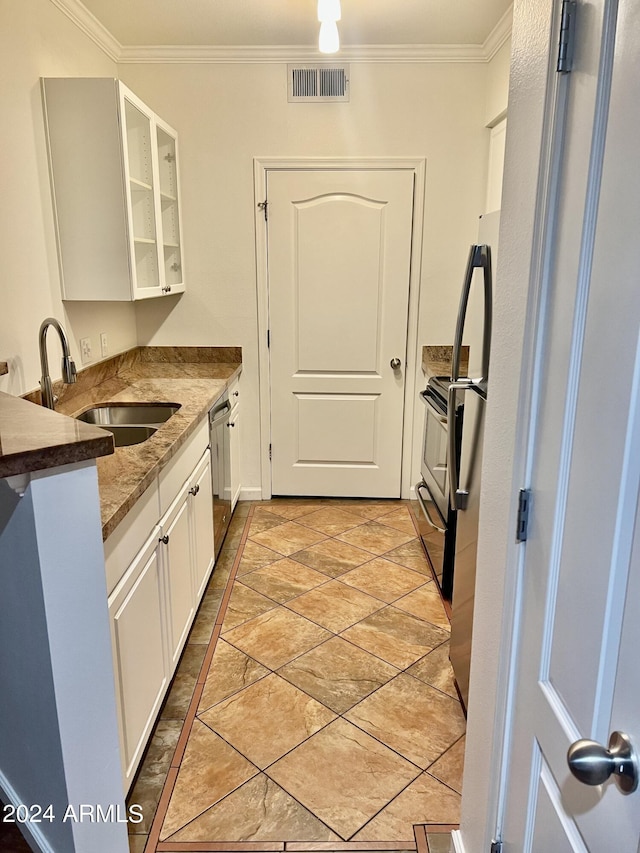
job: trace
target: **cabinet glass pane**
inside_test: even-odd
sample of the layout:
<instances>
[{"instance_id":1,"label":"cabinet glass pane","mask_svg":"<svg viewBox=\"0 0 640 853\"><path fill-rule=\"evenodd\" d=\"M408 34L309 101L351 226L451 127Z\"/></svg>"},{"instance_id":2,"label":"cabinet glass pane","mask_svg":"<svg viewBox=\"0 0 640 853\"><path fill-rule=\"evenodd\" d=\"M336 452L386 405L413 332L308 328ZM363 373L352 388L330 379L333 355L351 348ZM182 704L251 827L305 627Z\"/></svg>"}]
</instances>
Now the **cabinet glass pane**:
<instances>
[{"instance_id":1,"label":"cabinet glass pane","mask_svg":"<svg viewBox=\"0 0 640 853\"><path fill-rule=\"evenodd\" d=\"M125 98L125 118L128 153L128 162L130 178L151 188L152 181L151 127L150 119Z\"/></svg>"},{"instance_id":2,"label":"cabinet glass pane","mask_svg":"<svg viewBox=\"0 0 640 853\"><path fill-rule=\"evenodd\" d=\"M135 269L136 283L138 288L149 288L160 287L156 243L153 241L146 243L135 241Z\"/></svg>"},{"instance_id":3,"label":"cabinet glass pane","mask_svg":"<svg viewBox=\"0 0 640 853\"><path fill-rule=\"evenodd\" d=\"M165 279L168 285L177 285L182 283L181 253L179 247L170 247L164 246Z\"/></svg>"},{"instance_id":4,"label":"cabinet glass pane","mask_svg":"<svg viewBox=\"0 0 640 853\"><path fill-rule=\"evenodd\" d=\"M161 194L167 198L175 200L177 196L176 151L175 140L161 128L157 128L157 139L159 159L160 188Z\"/></svg>"}]
</instances>

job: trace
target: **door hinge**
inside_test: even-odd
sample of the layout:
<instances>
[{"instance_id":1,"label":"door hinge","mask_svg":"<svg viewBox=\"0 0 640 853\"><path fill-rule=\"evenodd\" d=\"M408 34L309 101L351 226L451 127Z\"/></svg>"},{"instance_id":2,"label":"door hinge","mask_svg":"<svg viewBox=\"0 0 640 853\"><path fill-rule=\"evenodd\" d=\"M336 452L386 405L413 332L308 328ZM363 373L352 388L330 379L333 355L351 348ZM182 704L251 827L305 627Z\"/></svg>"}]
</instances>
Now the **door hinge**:
<instances>
[{"instance_id":1,"label":"door hinge","mask_svg":"<svg viewBox=\"0 0 640 853\"><path fill-rule=\"evenodd\" d=\"M272 446L270 443L269 448L269 459L272 460Z\"/></svg>"},{"instance_id":2,"label":"door hinge","mask_svg":"<svg viewBox=\"0 0 640 853\"><path fill-rule=\"evenodd\" d=\"M531 499L531 489L520 489L518 499L517 525L516 530L516 542L523 542L527 540L529 518Z\"/></svg>"},{"instance_id":3,"label":"door hinge","mask_svg":"<svg viewBox=\"0 0 640 853\"><path fill-rule=\"evenodd\" d=\"M503 845L501 840L495 840L491 842L490 853L502 853Z\"/></svg>"},{"instance_id":4,"label":"door hinge","mask_svg":"<svg viewBox=\"0 0 640 853\"><path fill-rule=\"evenodd\" d=\"M268 206L268 202L266 198L263 202L258 203L257 207L261 210L263 211L264 215L265 223L268 219L268 214L267 210Z\"/></svg>"},{"instance_id":5,"label":"door hinge","mask_svg":"<svg viewBox=\"0 0 640 853\"><path fill-rule=\"evenodd\" d=\"M270 348L270 330L267 330L267 347Z\"/></svg>"},{"instance_id":6,"label":"door hinge","mask_svg":"<svg viewBox=\"0 0 640 853\"><path fill-rule=\"evenodd\" d=\"M576 4L575 0L563 0L562 5L557 67L558 73L567 73L572 70L575 42L576 8Z\"/></svg>"}]
</instances>

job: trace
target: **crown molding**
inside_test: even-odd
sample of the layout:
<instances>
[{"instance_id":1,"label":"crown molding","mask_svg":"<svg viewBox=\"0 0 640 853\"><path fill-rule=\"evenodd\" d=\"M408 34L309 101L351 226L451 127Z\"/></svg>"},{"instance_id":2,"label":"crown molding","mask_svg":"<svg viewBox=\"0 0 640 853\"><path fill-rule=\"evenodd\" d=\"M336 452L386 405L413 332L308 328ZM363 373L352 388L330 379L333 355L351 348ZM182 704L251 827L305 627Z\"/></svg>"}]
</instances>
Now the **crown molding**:
<instances>
[{"instance_id":1,"label":"crown molding","mask_svg":"<svg viewBox=\"0 0 640 853\"><path fill-rule=\"evenodd\" d=\"M157 46L153 45L123 46L79 0L51 0L71 21L116 63L133 64L160 63L164 64L267 63L333 61L319 52L315 46L269 46L167 45ZM513 7L509 7L483 44L411 45L379 45L343 46L335 58L343 62L386 63L488 63L511 35Z\"/></svg>"},{"instance_id":2,"label":"crown molding","mask_svg":"<svg viewBox=\"0 0 640 853\"><path fill-rule=\"evenodd\" d=\"M123 49L121 44L114 38L110 32L84 5L80 0L50 0L58 8L113 61L118 62Z\"/></svg>"},{"instance_id":3,"label":"crown molding","mask_svg":"<svg viewBox=\"0 0 640 853\"><path fill-rule=\"evenodd\" d=\"M513 3L500 19L483 44L483 51L485 55L485 61L489 62L506 42L510 38L512 30L513 14Z\"/></svg>"},{"instance_id":4,"label":"crown molding","mask_svg":"<svg viewBox=\"0 0 640 853\"><path fill-rule=\"evenodd\" d=\"M123 46L118 62L123 64L138 63L175 63L179 64L206 63L278 63L332 61L374 63L470 63L487 62L482 45L378 45L344 46L332 57L320 53L316 46L197 46L142 46Z\"/></svg>"}]
</instances>

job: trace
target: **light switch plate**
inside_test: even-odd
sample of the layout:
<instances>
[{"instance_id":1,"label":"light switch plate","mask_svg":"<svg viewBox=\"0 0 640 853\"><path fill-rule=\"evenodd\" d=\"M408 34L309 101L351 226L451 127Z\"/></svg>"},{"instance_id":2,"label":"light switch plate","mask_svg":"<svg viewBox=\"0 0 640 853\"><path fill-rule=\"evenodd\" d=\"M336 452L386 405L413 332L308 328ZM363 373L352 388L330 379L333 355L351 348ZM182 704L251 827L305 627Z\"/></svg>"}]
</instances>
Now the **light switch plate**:
<instances>
[{"instance_id":1,"label":"light switch plate","mask_svg":"<svg viewBox=\"0 0 640 853\"><path fill-rule=\"evenodd\" d=\"M92 356L91 353L91 341L89 337L84 338L80 339L80 343L81 359L82 363L86 363L90 361Z\"/></svg>"}]
</instances>

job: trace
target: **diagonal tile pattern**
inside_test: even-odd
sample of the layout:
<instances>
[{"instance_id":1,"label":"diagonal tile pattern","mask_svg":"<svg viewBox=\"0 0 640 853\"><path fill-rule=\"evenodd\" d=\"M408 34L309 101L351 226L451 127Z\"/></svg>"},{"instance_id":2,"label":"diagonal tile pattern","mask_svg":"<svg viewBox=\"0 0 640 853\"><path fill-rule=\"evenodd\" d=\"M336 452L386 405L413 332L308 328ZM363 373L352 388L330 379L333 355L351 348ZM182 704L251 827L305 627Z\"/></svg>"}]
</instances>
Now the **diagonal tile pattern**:
<instances>
[{"instance_id":1,"label":"diagonal tile pattern","mask_svg":"<svg viewBox=\"0 0 640 853\"><path fill-rule=\"evenodd\" d=\"M240 504L233 519L235 538L221 553L219 565L234 568L224 600L220 577L214 572L192 642L206 643L215 623L220 634L208 654L209 673L197 674L203 646L186 650L175 697L166 701L167 714L187 721L191 731L177 770L173 769L145 851L210 848L225 841L241 851L241 844L378 842L415 852L414 824L457 824L459 817L465 723L448 659L449 624L406 501L283 498L251 505ZM236 557L236 545L246 521L247 539ZM188 716L184 698L198 679ZM132 837L132 850L142 850L143 835ZM214 606L222 600L227 604L219 614ZM146 806L144 832L150 831Z\"/></svg>"}]
</instances>

